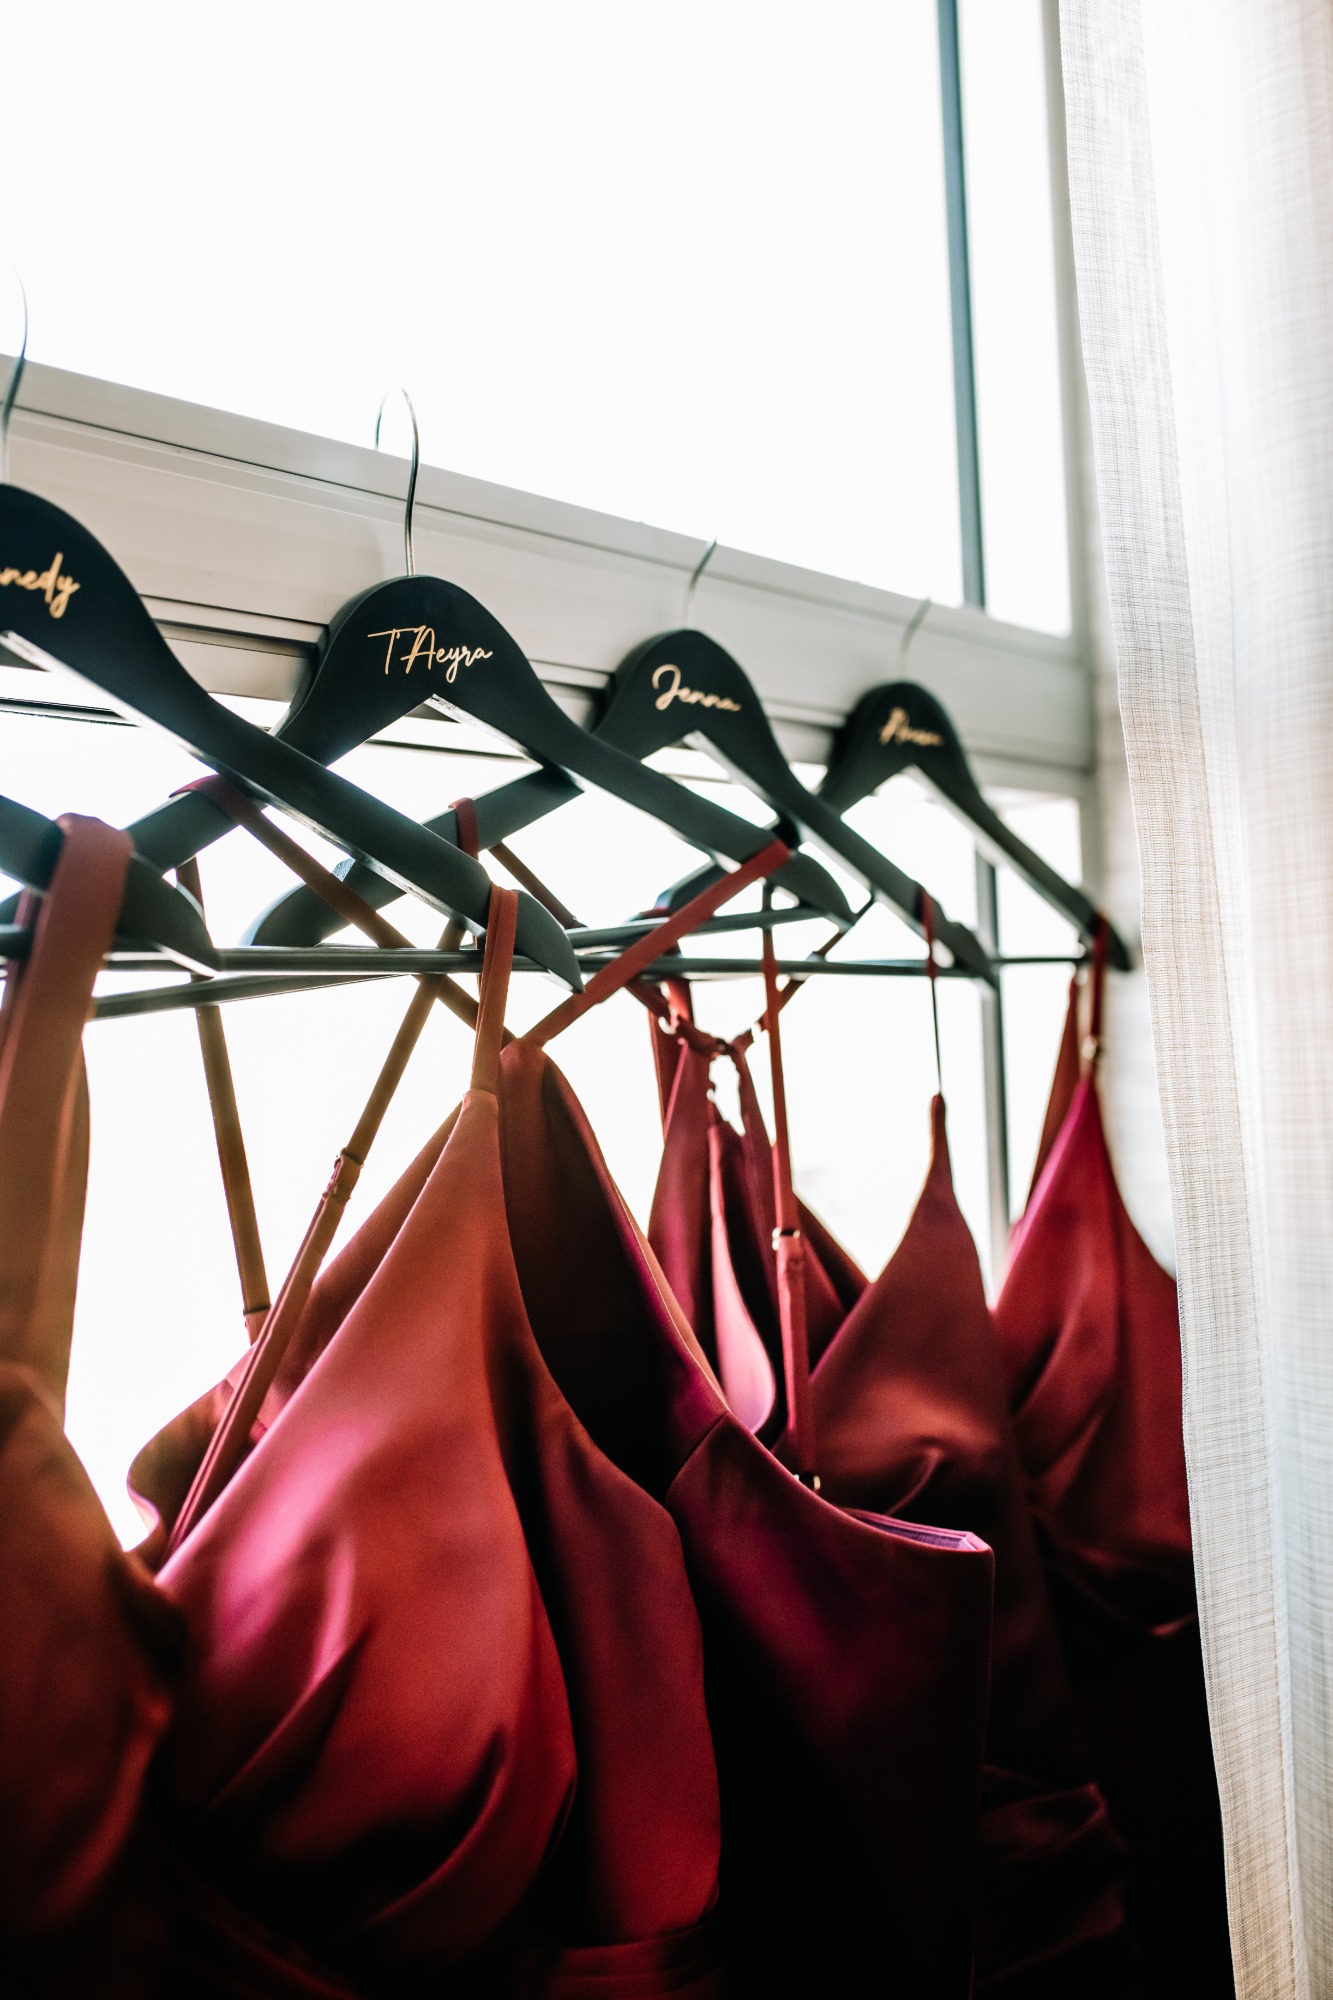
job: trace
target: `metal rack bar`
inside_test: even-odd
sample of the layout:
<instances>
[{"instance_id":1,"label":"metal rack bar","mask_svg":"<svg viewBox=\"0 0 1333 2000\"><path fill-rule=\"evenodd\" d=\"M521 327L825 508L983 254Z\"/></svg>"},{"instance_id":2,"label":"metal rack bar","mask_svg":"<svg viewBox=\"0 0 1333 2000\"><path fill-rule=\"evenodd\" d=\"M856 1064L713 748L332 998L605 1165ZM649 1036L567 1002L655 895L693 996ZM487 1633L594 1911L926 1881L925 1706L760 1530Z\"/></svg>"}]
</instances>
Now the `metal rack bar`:
<instances>
[{"instance_id":1,"label":"metal rack bar","mask_svg":"<svg viewBox=\"0 0 1333 2000\"><path fill-rule=\"evenodd\" d=\"M179 982L98 997L94 1009L94 1019L114 1019L362 983L435 972L478 973L480 956L475 950L458 952L373 950L344 947L319 952L324 957L339 949L340 963L325 970L226 973L213 979ZM919 977L925 974L924 959L841 961L802 959L778 960L777 970L782 976ZM756 960L722 957L688 957L671 954L651 963L642 976L648 978L684 977L710 980L762 976L762 963ZM996 962L1003 965L1071 964L1080 961L1077 954L1058 956L1025 956ZM607 954L589 954L580 960L581 971L590 976L610 960ZM549 974L532 960L516 959L513 971ZM940 967L939 977L971 979L973 975L957 967ZM274 951L273 955L296 961L299 953ZM242 960L243 952L226 955ZM356 958L354 967L344 961Z\"/></svg>"},{"instance_id":2,"label":"metal rack bar","mask_svg":"<svg viewBox=\"0 0 1333 2000\"><path fill-rule=\"evenodd\" d=\"M219 969L230 973L267 967L276 972L357 970L357 951L363 960L370 951L379 966L397 972L404 969L403 953L384 946L355 947L334 945L317 947L254 947L218 948ZM800 904L769 909L722 913L702 923L694 935L703 936L772 928L803 922L828 922L825 912ZM620 949L662 924L662 916L651 913L613 926L573 928L567 933L576 952ZM114 947L105 960L109 969L146 972L167 968L159 953L123 943ZM26 958L31 934L22 926L0 925L0 960ZM427 953L420 963L414 956L408 969L434 971L439 953ZM461 969L471 969L470 956Z\"/></svg>"},{"instance_id":3,"label":"metal rack bar","mask_svg":"<svg viewBox=\"0 0 1333 2000\"><path fill-rule=\"evenodd\" d=\"M705 921L691 935L698 937L753 930L767 930L802 922L829 923L827 914L811 906L797 905L725 912ZM598 949L613 949L634 942L664 921L660 915L650 913L611 927L573 927L566 932L576 952Z\"/></svg>"}]
</instances>

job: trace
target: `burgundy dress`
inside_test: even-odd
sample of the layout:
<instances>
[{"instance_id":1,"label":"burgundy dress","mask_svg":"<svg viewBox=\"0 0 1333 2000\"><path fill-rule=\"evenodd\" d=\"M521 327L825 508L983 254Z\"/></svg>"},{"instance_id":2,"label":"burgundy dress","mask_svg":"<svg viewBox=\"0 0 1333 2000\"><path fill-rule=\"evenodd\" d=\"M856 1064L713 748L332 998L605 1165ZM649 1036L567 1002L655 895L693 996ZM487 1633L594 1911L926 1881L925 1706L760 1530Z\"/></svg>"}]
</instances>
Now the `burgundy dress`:
<instances>
[{"instance_id":1,"label":"burgundy dress","mask_svg":"<svg viewBox=\"0 0 1333 2000\"><path fill-rule=\"evenodd\" d=\"M1091 1774L1057 1640L1007 1414L995 1340L976 1251L953 1192L942 1100L934 1100L931 1170L903 1240L880 1277L839 1313L831 1270L846 1284L850 1262L819 1223L805 1255L817 1461L824 1493L840 1504L974 1529L996 1552L996 1589L992 1695L986 1743L976 1924L979 1990L1009 1995L1126 1994L1138 1990L1124 1926L1124 1857ZM740 1134L720 1117L710 1097L707 1038L653 1027L665 1105L664 1157L652 1214L665 1265L706 1299L723 1369L731 1356L763 1353L770 1394L782 1378L770 1243L773 1185L769 1143L740 1050L721 1044L739 1070L744 1125ZM747 1415L768 1430L772 1421L757 1400ZM720 1158L733 1161L730 1189L715 1167ZM677 1023L686 1010L675 994Z\"/></svg>"},{"instance_id":2,"label":"burgundy dress","mask_svg":"<svg viewBox=\"0 0 1333 2000\"><path fill-rule=\"evenodd\" d=\"M797 1994L884 1990L939 1995L968 1993L970 1949L966 1921L989 1648L992 1557L975 1537L835 1508L788 1475L726 1408L647 1247L615 1190L582 1113L559 1070L539 1051L519 1041L502 1058L502 1126L512 1238L530 1312L554 1372L607 1452L663 1500L679 1527L700 1615L723 1806L722 1903L731 1991ZM581 1272L596 1278L577 1318L567 1304Z\"/></svg>"},{"instance_id":3,"label":"burgundy dress","mask_svg":"<svg viewBox=\"0 0 1333 2000\"><path fill-rule=\"evenodd\" d=\"M125 835L87 819L65 818L63 846L37 918L30 957L7 981L0 1023L0 1604L5 1640L0 1652L0 1943L7 1988L32 2000L171 2000L183 1993L211 2000L345 2000L350 1990L194 1878L163 1834L153 1795L152 1759L169 1726L187 1638L180 1617L136 1558L124 1554L62 1427L88 1160L88 1100L80 1041L97 971L114 929L131 847Z\"/></svg>"},{"instance_id":4,"label":"burgundy dress","mask_svg":"<svg viewBox=\"0 0 1333 2000\"><path fill-rule=\"evenodd\" d=\"M1046 1563L1060 1635L1100 1784L1131 1853L1130 1911L1152 1993L1225 1995L1232 1991L1217 1803L1199 1645L1182 1428L1181 1360L1175 1283L1144 1245L1120 1197L1106 1143L1095 1072L1102 965L1099 953L1092 976L1091 1033L1072 1092L1069 1051L1080 1047L1074 990L1047 1125L1051 1127L1067 1092L1068 1107L1012 1242L1009 1266L995 1314L1016 1438Z\"/></svg>"},{"instance_id":5,"label":"burgundy dress","mask_svg":"<svg viewBox=\"0 0 1333 2000\"><path fill-rule=\"evenodd\" d=\"M468 1887L485 1913L520 1899L558 1824L587 1825L568 1809L575 1771L564 1686L521 1539L477 1523L495 1496L483 1485L461 1513L451 1550L483 1634L500 1598L529 1643L479 1658L480 1640L468 1615L445 1634L456 1680L471 1674L464 1711L474 1735L430 1748L449 1711L418 1713L427 1752L403 1727L424 1664L406 1643L388 1664L382 1633L404 1635L403 1599L419 1581L405 1532L373 1544L374 1395L325 1436L250 1539L251 1572L242 1556L195 1628L134 1557L124 1555L60 1426L87 1164L88 1119L80 1040L94 979L114 927L131 845L122 833L70 819L27 963L7 984L0 1029L0 1579L6 1644L0 1652L0 1937L7 1983L26 1996L231 1996L231 2000L345 2000L359 1990L409 1991L411 1982L377 1976L363 1989L328 1971L254 1912L312 1931L270 1829L307 1831L328 1896L353 1932L383 1887L412 1868L424 1840L409 1811L374 1825L383 1798L426 1793L452 1754L453 1794L442 1800L433 1858L481 1847ZM672 1827L669 1879L651 1890L657 1906L715 1895L717 1787L703 1707L698 1632L676 1547L677 1618L651 1638L693 1699L693 1735L681 1730L662 1788L667 1809L687 1793L698 1824ZM194 1777L215 1772L234 1743L296 1685L276 1725L208 1800L212 1853L180 1806ZM519 1964L529 1992L583 1992L530 1954ZM670 1984L598 1985L597 1991L712 1993L715 1981L676 1976ZM249 1897L247 1911L194 1871L199 1858ZM322 1492L346 1485L313 1539L301 1540ZM409 1609L427 1635L440 1578ZM228 1813L257 1842L241 1854L226 1845ZM492 1741L462 1769L477 1728L490 1719ZM224 1643L210 1654L207 1612L220 1610ZM339 1634L369 1604L374 1616L340 1649ZM253 1660L273 1685L247 1684L244 1667ZM368 1823L380 1837L364 1851L355 1836ZM273 1590L250 1588L267 1563ZM637 1495L617 1490L621 1519ZM395 1466L412 1472L411 1439ZM652 1563L640 1536L634 1557Z\"/></svg>"},{"instance_id":6,"label":"burgundy dress","mask_svg":"<svg viewBox=\"0 0 1333 2000\"><path fill-rule=\"evenodd\" d=\"M556 1996L677 1994L705 2000L719 1992L714 1914L720 1837L717 1777L705 1705L701 1635L677 1530L666 1510L595 1445L552 1378L532 1334L510 1246L500 1160L496 1067L516 901L496 891L472 1087L426 1175L413 1174L366 1279L285 1400L278 1396L243 1465L160 1571L160 1587L185 1616L191 1640L164 1769L180 1842L200 1874L375 1992L480 1991Z\"/></svg>"},{"instance_id":7,"label":"burgundy dress","mask_svg":"<svg viewBox=\"0 0 1333 2000\"><path fill-rule=\"evenodd\" d=\"M987 1671L992 1561L977 1538L837 1510L800 1485L732 1417L646 1243L624 1207L568 1084L538 1046L519 1041L498 1062L499 1136L507 1242L521 1289L524 1322L571 1411L648 1508L675 1524L702 1630L708 1712L721 1786L721 1939L728 1994L890 1991L962 1999L969 1989L968 1903ZM381 1285L470 1111L447 1122L316 1284L304 1320L257 1424L251 1457L217 1506L222 1507L291 1420ZM570 1673L575 1738L633 1667L614 1647ZM140 1460L139 1480L167 1472L157 1497L183 1491L201 1420L189 1417ZM590 1538L570 1519L571 1546L560 1559L596 1570L615 1560L621 1590L658 1597L660 1583L630 1576L637 1558L608 1554L605 1528ZM428 1301L460 1250L444 1216L435 1262L413 1248L414 1292ZM662 1757L675 1757L672 1703L659 1678L643 1686ZM621 1867L631 1868L644 1804L620 1827ZM477 1229L495 1228L489 1178ZM686 1986L625 1985L624 1992L694 1991ZM544 1878L560 1881L560 1844ZM589 1994L623 1990L590 1978Z\"/></svg>"},{"instance_id":8,"label":"burgundy dress","mask_svg":"<svg viewBox=\"0 0 1333 2000\"><path fill-rule=\"evenodd\" d=\"M114 930L132 847L127 837L88 819L65 817L63 846L37 918L30 958L9 973L0 1020L0 1626L0 1949L8 1990L29 1995L138 1995L164 1947L167 1903L142 1812L148 1766L169 1719L173 1670L182 1640L178 1620L133 1559L124 1556L84 1471L62 1430L88 1155L88 1104L81 1041L95 977Z\"/></svg>"}]
</instances>

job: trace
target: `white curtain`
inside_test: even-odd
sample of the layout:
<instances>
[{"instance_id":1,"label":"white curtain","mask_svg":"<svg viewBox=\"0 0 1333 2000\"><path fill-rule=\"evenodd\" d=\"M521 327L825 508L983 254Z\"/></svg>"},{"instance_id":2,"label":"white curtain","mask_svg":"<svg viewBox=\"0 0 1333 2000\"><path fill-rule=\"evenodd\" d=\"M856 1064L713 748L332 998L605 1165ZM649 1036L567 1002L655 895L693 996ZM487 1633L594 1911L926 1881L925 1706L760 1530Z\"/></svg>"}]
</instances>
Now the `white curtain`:
<instances>
[{"instance_id":1,"label":"white curtain","mask_svg":"<svg viewBox=\"0 0 1333 2000\"><path fill-rule=\"evenodd\" d=\"M1061 30L1079 313L1090 399L1097 489L1144 891L1144 945L1176 1223L1186 1386L1186 1431L1205 1657L1226 1829L1229 1900L1239 1993L1248 2000L1333 1996L1333 5L1330 0L1061 0Z\"/></svg>"}]
</instances>

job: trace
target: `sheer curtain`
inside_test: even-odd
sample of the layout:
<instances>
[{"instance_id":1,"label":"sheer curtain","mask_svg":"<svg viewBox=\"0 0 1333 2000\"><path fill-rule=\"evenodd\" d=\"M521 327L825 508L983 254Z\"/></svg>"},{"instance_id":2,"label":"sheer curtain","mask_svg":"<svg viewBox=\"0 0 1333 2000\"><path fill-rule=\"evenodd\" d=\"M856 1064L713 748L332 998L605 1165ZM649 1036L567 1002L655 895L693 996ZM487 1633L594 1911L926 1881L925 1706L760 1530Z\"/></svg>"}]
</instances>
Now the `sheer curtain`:
<instances>
[{"instance_id":1,"label":"sheer curtain","mask_svg":"<svg viewBox=\"0 0 1333 2000\"><path fill-rule=\"evenodd\" d=\"M1061 28L1079 311L1091 406L1097 488L1144 889L1144 941L1178 1245L1189 1457L1204 1645L1226 1827L1231 1918L1239 1993L1250 2000L1333 1994L1333 7L1317 0L1061 0Z\"/></svg>"}]
</instances>

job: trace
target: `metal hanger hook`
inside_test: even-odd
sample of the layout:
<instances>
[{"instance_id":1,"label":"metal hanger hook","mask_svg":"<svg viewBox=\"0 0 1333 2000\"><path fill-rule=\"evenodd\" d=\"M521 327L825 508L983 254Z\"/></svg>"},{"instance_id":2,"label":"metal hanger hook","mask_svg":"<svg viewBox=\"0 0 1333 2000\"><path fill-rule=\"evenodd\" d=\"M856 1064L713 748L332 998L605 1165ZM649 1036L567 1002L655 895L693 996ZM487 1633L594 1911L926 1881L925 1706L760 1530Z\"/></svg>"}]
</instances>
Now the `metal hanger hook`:
<instances>
[{"instance_id":1,"label":"metal hanger hook","mask_svg":"<svg viewBox=\"0 0 1333 2000\"><path fill-rule=\"evenodd\" d=\"M404 545L406 574L410 577L415 575L413 524L416 491L420 462L419 430L414 406L406 388L388 390L382 399L376 419L374 440L375 448L379 449L383 416L390 399L396 394L401 395L407 410L411 426L412 442L409 473L404 512Z\"/></svg>"},{"instance_id":2,"label":"metal hanger hook","mask_svg":"<svg viewBox=\"0 0 1333 2000\"><path fill-rule=\"evenodd\" d=\"M716 535L709 543L692 574L687 589L683 624L687 629L691 623L693 601L697 587L703 574L713 557L719 545Z\"/></svg>"},{"instance_id":3,"label":"metal hanger hook","mask_svg":"<svg viewBox=\"0 0 1333 2000\"><path fill-rule=\"evenodd\" d=\"M904 629L900 641L896 671L896 678L900 679L904 678L907 659L913 643L929 612L933 607L933 598L927 596L919 603Z\"/></svg>"},{"instance_id":4,"label":"metal hanger hook","mask_svg":"<svg viewBox=\"0 0 1333 2000\"><path fill-rule=\"evenodd\" d=\"M3 400L0 404L0 485L9 483L10 456L9 449L11 418L25 367L30 324L28 300L25 287L16 273L16 280L22 305L22 331L20 345L11 369Z\"/></svg>"}]
</instances>

